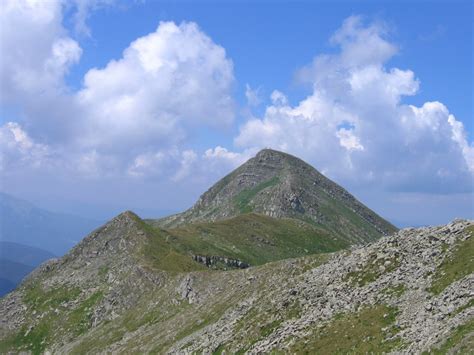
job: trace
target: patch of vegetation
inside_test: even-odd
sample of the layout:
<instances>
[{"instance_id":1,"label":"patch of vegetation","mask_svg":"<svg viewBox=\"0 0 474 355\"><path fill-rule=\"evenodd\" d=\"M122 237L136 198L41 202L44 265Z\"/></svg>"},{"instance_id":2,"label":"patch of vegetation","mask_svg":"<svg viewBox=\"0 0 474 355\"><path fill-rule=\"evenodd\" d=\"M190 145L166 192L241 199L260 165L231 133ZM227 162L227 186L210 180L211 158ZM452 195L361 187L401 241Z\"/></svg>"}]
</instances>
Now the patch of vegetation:
<instances>
[{"instance_id":1,"label":"patch of vegetation","mask_svg":"<svg viewBox=\"0 0 474 355\"><path fill-rule=\"evenodd\" d=\"M248 213L253 212L253 208L249 204L252 199L261 191L267 188L275 185L279 182L279 178L276 176L268 180L259 184L252 188L243 190L235 197L234 201L236 206L241 213Z\"/></svg>"},{"instance_id":2,"label":"patch of vegetation","mask_svg":"<svg viewBox=\"0 0 474 355\"><path fill-rule=\"evenodd\" d=\"M309 257L303 258L298 258L297 261L301 265L301 269L300 274L302 274L319 266L325 263L329 260L331 254L327 253L322 253L318 255L313 255Z\"/></svg>"},{"instance_id":3,"label":"patch of vegetation","mask_svg":"<svg viewBox=\"0 0 474 355\"><path fill-rule=\"evenodd\" d=\"M458 242L450 254L446 256L442 263L433 276L433 280L429 291L435 294L439 294L448 286L454 282L457 281L474 272L474 225L466 228L465 232L470 233L470 237L463 241Z\"/></svg>"},{"instance_id":4,"label":"patch of vegetation","mask_svg":"<svg viewBox=\"0 0 474 355\"><path fill-rule=\"evenodd\" d=\"M443 254L447 252L449 248L449 244L443 241L442 244L441 249L441 253Z\"/></svg>"},{"instance_id":5,"label":"patch of vegetation","mask_svg":"<svg viewBox=\"0 0 474 355\"><path fill-rule=\"evenodd\" d=\"M384 293L391 296L399 297L404 294L404 293L406 290L406 286L403 284L399 284L395 286L390 286L382 290L382 293Z\"/></svg>"},{"instance_id":6,"label":"patch of vegetation","mask_svg":"<svg viewBox=\"0 0 474 355\"><path fill-rule=\"evenodd\" d=\"M104 279L106 276L109 270L109 267L105 265L103 265L99 267L98 274L99 278Z\"/></svg>"},{"instance_id":7,"label":"patch of vegetation","mask_svg":"<svg viewBox=\"0 0 474 355\"><path fill-rule=\"evenodd\" d=\"M432 354L436 355L441 354L447 354L451 349L455 349L454 353L461 354L466 354L471 353L474 348L474 319L470 319L467 323L461 325L454 329L446 340L440 346L436 348L432 348L429 352L424 352L423 355Z\"/></svg>"},{"instance_id":8,"label":"patch of vegetation","mask_svg":"<svg viewBox=\"0 0 474 355\"><path fill-rule=\"evenodd\" d=\"M70 313L68 319L68 323L72 326L74 335L80 335L86 332L91 326L90 322L93 314L93 307L103 298L103 293L100 291L95 293L88 298L84 301L75 309Z\"/></svg>"},{"instance_id":9,"label":"patch of vegetation","mask_svg":"<svg viewBox=\"0 0 474 355\"><path fill-rule=\"evenodd\" d=\"M273 333L287 320L301 317L302 308L297 298L290 297L283 305L283 307L276 308L267 301L269 300L262 300L262 304L266 306L264 308L256 307L250 308L247 312L236 324L234 328L234 332L239 340L233 342L234 346L239 346L240 348L237 353L244 353L256 343L264 339Z\"/></svg>"},{"instance_id":10,"label":"patch of vegetation","mask_svg":"<svg viewBox=\"0 0 474 355\"><path fill-rule=\"evenodd\" d=\"M169 304L164 308L162 303L148 310L146 304L148 300L144 300L142 304L137 307L140 309L145 309L146 311L138 313L134 311L127 312L122 318L122 322L123 328L127 330L128 332L132 332L144 325L151 324L155 324L166 320L171 318L180 312L185 311L189 306L189 302L184 302L176 304Z\"/></svg>"},{"instance_id":11,"label":"patch of vegetation","mask_svg":"<svg viewBox=\"0 0 474 355\"><path fill-rule=\"evenodd\" d=\"M18 334L12 335L9 337L0 340L0 353L4 354L13 351L17 352L24 351L29 351L34 355L43 353L46 348L47 344L46 342L50 335L50 325L46 322L42 322L36 326L31 328L23 327Z\"/></svg>"},{"instance_id":12,"label":"patch of vegetation","mask_svg":"<svg viewBox=\"0 0 474 355\"><path fill-rule=\"evenodd\" d=\"M267 337L268 336L274 332L280 325L282 323L282 319L278 319L266 324L260 328L260 337L263 338Z\"/></svg>"},{"instance_id":13,"label":"patch of vegetation","mask_svg":"<svg viewBox=\"0 0 474 355\"><path fill-rule=\"evenodd\" d=\"M166 231L153 227L137 217L137 221L142 229L146 234L147 240L145 244L143 245L140 256L144 256L145 261L151 268L173 272L185 272L197 270L202 270L206 269L204 266L192 260L191 256L187 253L181 253L176 246L170 239L169 235Z\"/></svg>"},{"instance_id":14,"label":"patch of vegetation","mask_svg":"<svg viewBox=\"0 0 474 355\"><path fill-rule=\"evenodd\" d=\"M350 272L346 275L345 281L350 280L355 285L361 287L376 280L385 273L391 272L397 269L400 265L400 263L395 257L389 258L386 257L378 258L376 254L371 254L369 259L361 270Z\"/></svg>"},{"instance_id":15,"label":"patch of vegetation","mask_svg":"<svg viewBox=\"0 0 474 355\"><path fill-rule=\"evenodd\" d=\"M289 319L300 318L301 316L302 308L298 300L297 300L291 304L288 308L286 315L286 318Z\"/></svg>"},{"instance_id":16,"label":"patch of vegetation","mask_svg":"<svg viewBox=\"0 0 474 355\"><path fill-rule=\"evenodd\" d=\"M121 340L125 334L125 330L112 326L106 325L98 328L94 328L94 336L88 336L92 333L87 333L86 337L80 338L80 343L74 346L75 347L69 351L70 355L75 354L80 355L88 353L99 353L103 352L109 345L117 342Z\"/></svg>"},{"instance_id":17,"label":"patch of vegetation","mask_svg":"<svg viewBox=\"0 0 474 355\"><path fill-rule=\"evenodd\" d=\"M452 316L453 316L460 313L469 308L474 307L474 299L472 299L464 305L458 308L453 312Z\"/></svg>"},{"instance_id":18,"label":"patch of vegetation","mask_svg":"<svg viewBox=\"0 0 474 355\"><path fill-rule=\"evenodd\" d=\"M199 223L168 230L168 240L180 253L186 255L221 256L240 260L254 266L278 260L319 253L326 253L341 250L349 245L345 242L337 239L327 231L299 220L291 219L277 219L262 215L250 213L242 215L229 219L212 223Z\"/></svg>"},{"instance_id":19,"label":"patch of vegetation","mask_svg":"<svg viewBox=\"0 0 474 355\"><path fill-rule=\"evenodd\" d=\"M161 289L143 296L139 303L112 322L109 323L105 322L94 328L93 332L86 333L70 352L72 354L99 353L105 352L108 346L119 341L128 333L135 331L141 327L161 322L165 322L169 319L186 310L190 306L186 301L178 304L172 304L169 299L166 289Z\"/></svg>"},{"instance_id":20,"label":"patch of vegetation","mask_svg":"<svg viewBox=\"0 0 474 355\"><path fill-rule=\"evenodd\" d=\"M84 313L88 307L92 306L98 298L97 294L88 299L72 311L66 306L68 302L75 300L80 296L81 290L76 287L69 288L65 286L44 290L38 283L27 288L22 299L29 308L29 317L33 317L25 323L30 324L22 328L17 334L13 334L9 337L0 341L0 353L5 353L12 350L19 351L29 351L35 354L42 354L47 348L47 347L57 334L62 333L70 329L82 330L84 326L81 322L84 318ZM42 316L38 319L34 319L35 315Z\"/></svg>"},{"instance_id":21,"label":"patch of vegetation","mask_svg":"<svg viewBox=\"0 0 474 355\"><path fill-rule=\"evenodd\" d=\"M223 344L220 344L212 353L212 355L221 355L225 349Z\"/></svg>"},{"instance_id":22,"label":"patch of vegetation","mask_svg":"<svg viewBox=\"0 0 474 355\"><path fill-rule=\"evenodd\" d=\"M325 354L356 353L360 354L373 353L384 353L395 349L401 346L401 340L394 337L397 331L394 325L398 309L384 305L379 305L370 308L366 308L357 313L347 314L337 319L333 319L330 323L320 328L316 328L311 335L296 342L290 352L302 354Z\"/></svg>"},{"instance_id":23,"label":"patch of vegetation","mask_svg":"<svg viewBox=\"0 0 474 355\"><path fill-rule=\"evenodd\" d=\"M184 324L180 332L174 337L172 342L168 342L155 349L152 350L153 353L157 352L161 352L170 346L174 343L181 340L205 327L210 324L216 322L225 312L230 306L227 302L221 301L208 310L203 314L200 315L204 318L196 318L193 322L188 318ZM224 344L221 344L221 348L223 351Z\"/></svg>"},{"instance_id":24,"label":"patch of vegetation","mask_svg":"<svg viewBox=\"0 0 474 355\"><path fill-rule=\"evenodd\" d=\"M51 289L46 292L38 283L26 289L23 297L23 301L28 305L35 311L42 312L59 307L62 304L71 301L75 299L80 295L81 291L80 289L76 287L70 288L63 286Z\"/></svg>"}]
</instances>

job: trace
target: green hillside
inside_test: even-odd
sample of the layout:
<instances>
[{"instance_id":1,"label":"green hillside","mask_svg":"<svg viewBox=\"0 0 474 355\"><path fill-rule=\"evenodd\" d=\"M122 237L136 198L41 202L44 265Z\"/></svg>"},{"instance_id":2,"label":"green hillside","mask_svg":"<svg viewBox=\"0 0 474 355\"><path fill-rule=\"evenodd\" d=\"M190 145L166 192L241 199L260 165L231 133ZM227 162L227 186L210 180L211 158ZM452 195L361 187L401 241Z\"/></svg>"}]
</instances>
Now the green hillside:
<instances>
[{"instance_id":1,"label":"green hillside","mask_svg":"<svg viewBox=\"0 0 474 355\"><path fill-rule=\"evenodd\" d=\"M257 214L251 213L241 215L230 219L211 223L201 223L193 224L161 232L168 236L167 240L175 246L177 250L185 254L226 257L240 260L252 265L260 265L267 262L313 254L332 252L347 247L348 243L334 237L326 231L305 222L286 218L282 219L277 219Z\"/></svg>"}]
</instances>

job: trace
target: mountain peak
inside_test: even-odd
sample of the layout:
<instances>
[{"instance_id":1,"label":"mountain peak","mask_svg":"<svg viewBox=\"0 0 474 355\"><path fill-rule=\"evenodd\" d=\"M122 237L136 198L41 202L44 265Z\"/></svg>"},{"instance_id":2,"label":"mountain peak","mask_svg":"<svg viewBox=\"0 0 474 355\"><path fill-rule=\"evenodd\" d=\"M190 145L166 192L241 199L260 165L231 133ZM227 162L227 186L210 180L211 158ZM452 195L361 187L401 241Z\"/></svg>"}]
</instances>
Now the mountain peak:
<instances>
[{"instance_id":1,"label":"mountain peak","mask_svg":"<svg viewBox=\"0 0 474 355\"><path fill-rule=\"evenodd\" d=\"M261 150L256 154L255 158L260 159L264 159L270 157L286 157L290 156L290 155L281 151L276 150L269 148L265 148Z\"/></svg>"},{"instance_id":2,"label":"mountain peak","mask_svg":"<svg viewBox=\"0 0 474 355\"><path fill-rule=\"evenodd\" d=\"M112 220L120 221L136 222L140 221L140 217L132 211L131 210L127 210L114 217L114 219Z\"/></svg>"},{"instance_id":3,"label":"mountain peak","mask_svg":"<svg viewBox=\"0 0 474 355\"><path fill-rule=\"evenodd\" d=\"M293 164L310 167L308 164L299 158L288 153L268 148L263 148L265 149L260 150L256 155L244 164L253 164L257 165L261 164L265 165L269 163L278 164L276 165L282 164L282 167L286 163Z\"/></svg>"},{"instance_id":4,"label":"mountain peak","mask_svg":"<svg viewBox=\"0 0 474 355\"><path fill-rule=\"evenodd\" d=\"M118 215L101 227L93 231L65 255L64 260L77 260L88 261L98 259L106 259L113 255L116 257L125 258L130 256L137 252L146 242L146 232L143 228L144 224L138 215L131 211L125 211Z\"/></svg>"},{"instance_id":5,"label":"mountain peak","mask_svg":"<svg viewBox=\"0 0 474 355\"><path fill-rule=\"evenodd\" d=\"M302 160L289 154L268 148L260 151L252 158L219 181L201 196L194 206L183 213L165 218L156 222L157 225L168 228L196 222L207 222L225 219L251 212L262 214L275 218L295 218L324 227L340 236L345 236L353 242L354 238L360 242L375 239L383 235L394 232L396 228L369 209L343 188L327 178L311 166Z\"/></svg>"}]
</instances>

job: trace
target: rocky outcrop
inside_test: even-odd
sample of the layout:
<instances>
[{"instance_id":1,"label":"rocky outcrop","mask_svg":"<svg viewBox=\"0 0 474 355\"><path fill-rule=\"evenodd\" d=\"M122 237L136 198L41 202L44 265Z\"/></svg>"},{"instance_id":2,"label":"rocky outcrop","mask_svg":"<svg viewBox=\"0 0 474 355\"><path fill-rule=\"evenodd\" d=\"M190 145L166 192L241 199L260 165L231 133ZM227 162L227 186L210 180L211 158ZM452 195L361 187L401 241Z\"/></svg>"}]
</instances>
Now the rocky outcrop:
<instances>
[{"instance_id":1,"label":"rocky outcrop","mask_svg":"<svg viewBox=\"0 0 474 355\"><path fill-rule=\"evenodd\" d=\"M250 267L250 265L240 260L225 257L217 256L213 256L193 255L192 257L194 261L198 262L205 265L209 268L222 269L222 268L227 269L225 268L236 269L234 268L240 269L244 269Z\"/></svg>"}]
</instances>

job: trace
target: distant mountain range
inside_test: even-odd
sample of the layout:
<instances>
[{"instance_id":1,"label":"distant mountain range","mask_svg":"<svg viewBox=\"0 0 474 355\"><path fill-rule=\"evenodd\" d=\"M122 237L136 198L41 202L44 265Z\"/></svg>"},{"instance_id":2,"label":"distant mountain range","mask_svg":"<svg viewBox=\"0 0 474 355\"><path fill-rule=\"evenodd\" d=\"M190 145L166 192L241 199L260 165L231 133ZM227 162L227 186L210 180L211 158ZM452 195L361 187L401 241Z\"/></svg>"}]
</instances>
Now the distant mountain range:
<instances>
[{"instance_id":1,"label":"distant mountain range","mask_svg":"<svg viewBox=\"0 0 474 355\"><path fill-rule=\"evenodd\" d=\"M53 257L62 255L82 239L84 235L100 225L100 222L72 215L57 213L40 208L26 201L14 197L5 193L0 193L0 296L14 289L21 280L41 263Z\"/></svg>"},{"instance_id":2,"label":"distant mountain range","mask_svg":"<svg viewBox=\"0 0 474 355\"><path fill-rule=\"evenodd\" d=\"M62 257L44 263L30 274L17 289L0 299L0 352L63 353L257 354L264 353L420 353L424 352L469 353L474 352L474 296L472 289L474 270L474 222L458 220L446 226L400 230L357 200L348 192L296 157L266 148L204 193L193 207L183 213L156 220L144 220L131 211L124 212L91 233Z\"/></svg>"},{"instance_id":3,"label":"distant mountain range","mask_svg":"<svg viewBox=\"0 0 474 355\"><path fill-rule=\"evenodd\" d=\"M54 258L55 255L47 251L37 248L16 243L0 241L0 297L13 290L20 281L40 264L46 260Z\"/></svg>"},{"instance_id":4,"label":"distant mountain range","mask_svg":"<svg viewBox=\"0 0 474 355\"><path fill-rule=\"evenodd\" d=\"M17 243L42 249L50 252L56 255L62 255L78 242L88 233L95 228L99 226L101 222L72 215L53 212L40 208L24 200L16 198L6 193L0 193L0 241L5 241Z\"/></svg>"}]
</instances>

